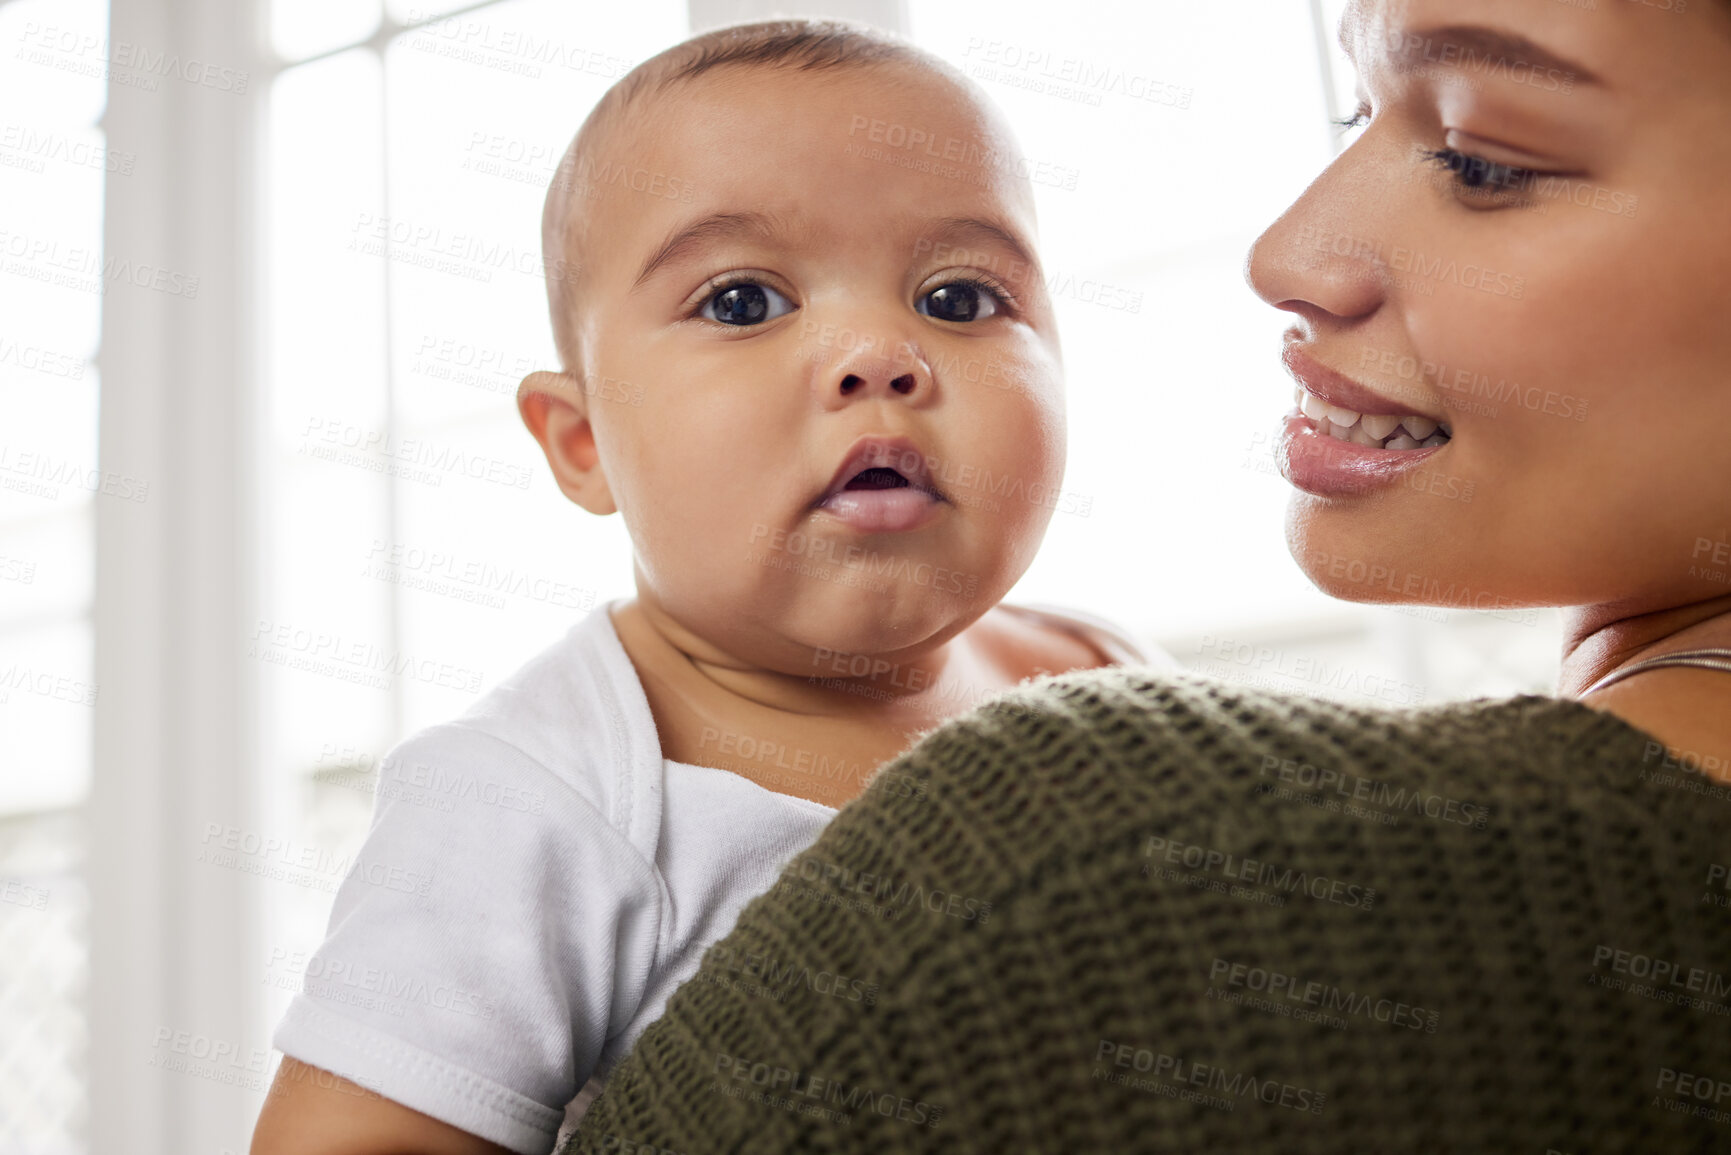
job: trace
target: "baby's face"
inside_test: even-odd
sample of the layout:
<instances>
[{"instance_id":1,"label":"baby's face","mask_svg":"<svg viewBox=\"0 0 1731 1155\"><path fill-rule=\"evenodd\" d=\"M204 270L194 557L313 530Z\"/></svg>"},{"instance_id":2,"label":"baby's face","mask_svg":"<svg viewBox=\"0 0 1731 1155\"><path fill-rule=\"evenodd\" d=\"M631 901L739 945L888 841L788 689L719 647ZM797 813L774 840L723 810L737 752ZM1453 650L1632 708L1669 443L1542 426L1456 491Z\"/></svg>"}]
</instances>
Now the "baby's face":
<instances>
[{"instance_id":1,"label":"baby's face","mask_svg":"<svg viewBox=\"0 0 1731 1155\"><path fill-rule=\"evenodd\" d=\"M730 655L788 673L810 673L813 649L907 656L948 639L997 602L1030 564L1048 521L1065 464L1061 364L1050 304L1033 255L1033 205L1002 124L947 82L903 66L804 74L790 70L725 68L648 100L598 143L592 194L577 206L584 266L573 319L600 465L634 542L639 595Z\"/></svg>"}]
</instances>

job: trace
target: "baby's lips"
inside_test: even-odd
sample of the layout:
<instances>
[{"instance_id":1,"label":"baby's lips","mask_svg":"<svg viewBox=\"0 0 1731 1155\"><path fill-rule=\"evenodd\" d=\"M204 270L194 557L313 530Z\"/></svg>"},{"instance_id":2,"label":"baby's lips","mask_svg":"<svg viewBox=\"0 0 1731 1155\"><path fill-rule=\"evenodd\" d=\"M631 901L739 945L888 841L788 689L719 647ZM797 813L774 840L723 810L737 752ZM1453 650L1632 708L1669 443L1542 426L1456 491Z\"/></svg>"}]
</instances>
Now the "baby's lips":
<instances>
[{"instance_id":1,"label":"baby's lips","mask_svg":"<svg viewBox=\"0 0 1731 1155\"><path fill-rule=\"evenodd\" d=\"M940 503L930 491L909 487L873 490L843 490L822 502L823 511L859 531L869 533L895 533L912 531L927 523Z\"/></svg>"},{"instance_id":2,"label":"baby's lips","mask_svg":"<svg viewBox=\"0 0 1731 1155\"><path fill-rule=\"evenodd\" d=\"M930 498L946 500L933 483L932 472L926 455L907 437L871 435L858 439L839 466L817 504L826 505L839 495L848 491L847 486L862 473L869 469L886 468L896 471L908 482L908 488L922 492Z\"/></svg>"}]
</instances>

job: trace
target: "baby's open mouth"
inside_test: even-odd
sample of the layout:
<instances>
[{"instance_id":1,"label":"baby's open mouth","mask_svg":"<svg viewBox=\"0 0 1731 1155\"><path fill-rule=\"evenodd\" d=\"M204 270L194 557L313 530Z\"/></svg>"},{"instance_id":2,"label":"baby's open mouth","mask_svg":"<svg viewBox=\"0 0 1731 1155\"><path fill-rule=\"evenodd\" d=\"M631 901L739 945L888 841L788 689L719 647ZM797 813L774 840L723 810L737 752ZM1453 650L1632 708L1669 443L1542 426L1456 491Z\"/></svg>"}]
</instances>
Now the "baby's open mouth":
<instances>
[{"instance_id":1,"label":"baby's open mouth","mask_svg":"<svg viewBox=\"0 0 1731 1155\"><path fill-rule=\"evenodd\" d=\"M864 470L851 479L844 487L844 491L851 490L875 490L901 488L908 488L913 485L905 476L895 469L887 467L872 467Z\"/></svg>"},{"instance_id":2,"label":"baby's open mouth","mask_svg":"<svg viewBox=\"0 0 1731 1155\"><path fill-rule=\"evenodd\" d=\"M900 437L863 437L848 454L814 507L863 532L905 532L928 524L947 501L933 483L931 462L910 440Z\"/></svg>"},{"instance_id":3,"label":"baby's open mouth","mask_svg":"<svg viewBox=\"0 0 1731 1155\"><path fill-rule=\"evenodd\" d=\"M1299 386L1295 394L1300 411L1314 422L1318 432L1335 439L1366 447L1390 450L1410 450L1434 448L1448 444L1453 435L1446 426L1432 419L1417 415L1384 415L1362 414L1330 404Z\"/></svg>"}]
</instances>

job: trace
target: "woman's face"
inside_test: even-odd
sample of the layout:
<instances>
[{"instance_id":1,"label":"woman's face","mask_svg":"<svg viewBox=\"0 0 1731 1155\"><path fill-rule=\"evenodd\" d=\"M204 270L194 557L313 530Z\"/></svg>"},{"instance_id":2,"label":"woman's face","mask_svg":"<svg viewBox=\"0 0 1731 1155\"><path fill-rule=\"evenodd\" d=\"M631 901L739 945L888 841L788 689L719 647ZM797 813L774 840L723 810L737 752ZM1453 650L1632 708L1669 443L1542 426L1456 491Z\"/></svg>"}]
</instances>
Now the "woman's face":
<instances>
[{"instance_id":1,"label":"woman's face","mask_svg":"<svg viewBox=\"0 0 1731 1155\"><path fill-rule=\"evenodd\" d=\"M1311 579L1338 598L1485 607L1514 604L1611 605L1638 613L1731 594L1731 7L1716 0L1602 0L1591 8L1559 0L1354 0L1342 36L1359 70L1362 128L1357 138L1253 247L1248 277L1263 299L1293 314L1285 362L1311 395L1288 421L1280 465L1296 488L1288 519L1289 546Z\"/></svg>"}]
</instances>

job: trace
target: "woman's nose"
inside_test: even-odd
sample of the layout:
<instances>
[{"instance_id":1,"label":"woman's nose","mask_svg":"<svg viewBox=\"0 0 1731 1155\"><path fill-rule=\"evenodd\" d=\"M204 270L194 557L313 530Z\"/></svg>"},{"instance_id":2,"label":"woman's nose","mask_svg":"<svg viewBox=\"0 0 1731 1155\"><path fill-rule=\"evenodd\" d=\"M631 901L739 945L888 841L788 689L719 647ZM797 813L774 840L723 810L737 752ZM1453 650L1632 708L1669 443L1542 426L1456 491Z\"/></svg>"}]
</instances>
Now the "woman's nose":
<instances>
[{"instance_id":1,"label":"woman's nose","mask_svg":"<svg viewBox=\"0 0 1731 1155\"><path fill-rule=\"evenodd\" d=\"M1375 312L1386 299L1386 245L1381 235L1391 197L1376 194L1380 177L1377 158L1362 139L1338 159L1254 243L1246 259L1245 276L1252 289L1269 305L1298 314L1314 324L1330 317L1340 320L1360 318Z\"/></svg>"}]
</instances>

